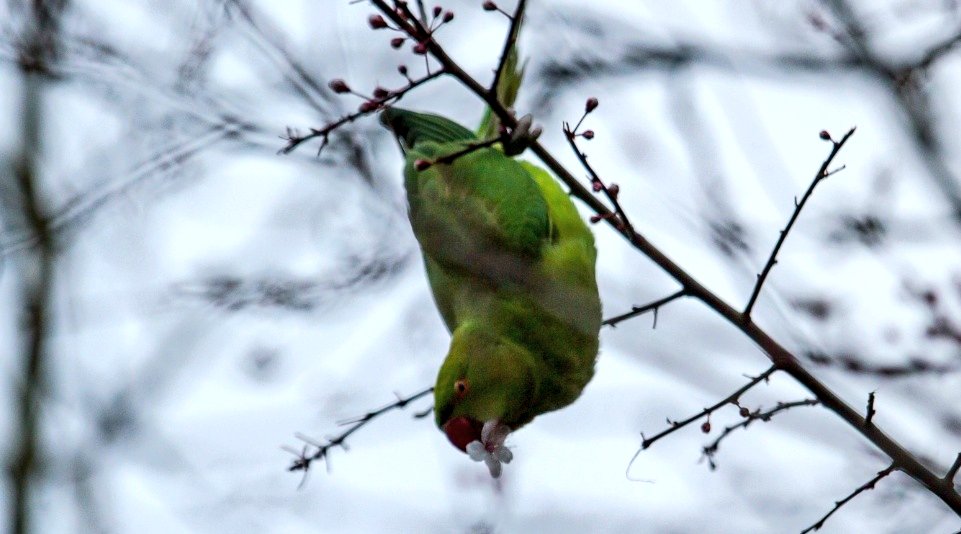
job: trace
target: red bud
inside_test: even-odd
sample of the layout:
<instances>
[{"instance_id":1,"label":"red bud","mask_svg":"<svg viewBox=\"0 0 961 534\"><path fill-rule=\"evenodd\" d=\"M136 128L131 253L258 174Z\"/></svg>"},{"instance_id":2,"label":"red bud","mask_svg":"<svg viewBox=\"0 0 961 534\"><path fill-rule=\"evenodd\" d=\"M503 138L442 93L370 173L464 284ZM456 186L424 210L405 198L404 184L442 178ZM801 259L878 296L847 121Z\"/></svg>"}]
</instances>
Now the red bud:
<instances>
[{"instance_id":1,"label":"red bud","mask_svg":"<svg viewBox=\"0 0 961 534\"><path fill-rule=\"evenodd\" d=\"M619 193L619 185L615 183L611 183L607 188L608 192L611 196L616 198Z\"/></svg>"},{"instance_id":2,"label":"red bud","mask_svg":"<svg viewBox=\"0 0 961 534\"><path fill-rule=\"evenodd\" d=\"M494 11L498 9L498 6L493 1L489 0L483 3L483 9L486 11Z\"/></svg>"},{"instance_id":3,"label":"red bud","mask_svg":"<svg viewBox=\"0 0 961 534\"><path fill-rule=\"evenodd\" d=\"M599 180L596 180L592 181L592 188L594 192L599 192L603 189L603 185Z\"/></svg>"},{"instance_id":4,"label":"red bud","mask_svg":"<svg viewBox=\"0 0 961 534\"><path fill-rule=\"evenodd\" d=\"M365 101L359 106L358 110L362 113L368 113L377 109L380 105L375 102L371 101Z\"/></svg>"},{"instance_id":5,"label":"red bud","mask_svg":"<svg viewBox=\"0 0 961 534\"><path fill-rule=\"evenodd\" d=\"M594 138L595 134L593 130L585 130L581 135L584 139L588 140L592 140Z\"/></svg>"},{"instance_id":6,"label":"red bud","mask_svg":"<svg viewBox=\"0 0 961 534\"><path fill-rule=\"evenodd\" d=\"M422 42L416 44L412 49L415 54L420 55L425 55L428 49L426 43Z\"/></svg>"},{"instance_id":7,"label":"red bud","mask_svg":"<svg viewBox=\"0 0 961 534\"><path fill-rule=\"evenodd\" d=\"M406 66L407 65L399 65L397 69L400 74L404 76L408 76L408 70Z\"/></svg>"},{"instance_id":8,"label":"red bud","mask_svg":"<svg viewBox=\"0 0 961 534\"><path fill-rule=\"evenodd\" d=\"M831 135L826 130L822 130L819 134L820 139L827 141L831 140Z\"/></svg>"},{"instance_id":9,"label":"red bud","mask_svg":"<svg viewBox=\"0 0 961 534\"><path fill-rule=\"evenodd\" d=\"M406 39L407 38L401 37L396 37L392 39L391 39L390 43L391 47L395 49L399 49L404 43Z\"/></svg>"},{"instance_id":10,"label":"red bud","mask_svg":"<svg viewBox=\"0 0 961 534\"><path fill-rule=\"evenodd\" d=\"M593 224L599 223L602 218L600 215L592 215L590 218L590 222Z\"/></svg>"},{"instance_id":11,"label":"red bud","mask_svg":"<svg viewBox=\"0 0 961 534\"><path fill-rule=\"evenodd\" d=\"M590 113L598 107L599 103L598 98L592 97L586 101L585 110L586 113Z\"/></svg>"},{"instance_id":12,"label":"red bud","mask_svg":"<svg viewBox=\"0 0 961 534\"><path fill-rule=\"evenodd\" d=\"M701 426L701 431L706 434L711 432L711 426L710 421L705 421Z\"/></svg>"},{"instance_id":13,"label":"red bud","mask_svg":"<svg viewBox=\"0 0 961 534\"><path fill-rule=\"evenodd\" d=\"M349 93L350 89L344 80L340 79L335 79L328 82L328 87L333 91L338 94Z\"/></svg>"},{"instance_id":14,"label":"red bud","mask_svg":"<svg viewBox=\"0 0 961 534\"><path fill-rule=\"evenodd\" d=\"M390 94L389 91L381 87L376 87L373 92L373 96L378 99L384 99Z\"/></svg>"},{"instance_id":15,"label":"red bud","mask_svg":"<svg viewBox=\"0 0 961 534\"><path fill-rule=\"evenodd\" d=\"M744 407L740 407L739 413L741 417L742 417L746 418L750 416L750 412L748 408Z\"/></svg>"},{"instance_id":16,"label":"red bud","mask_svg":"<svg viewBox=\"0 0 961 534\"><path fill-rule=\"evenodd\" d=\"M376 30L386 28L389 26L382 16L377 14L369 15L368 22L371 28Z\"/></svg>"},{"instance_id":17,"label":"red bud","mask_svg":"<svg viewBox=\"0 0 961 534\"><path fill-rule=\"evenodd\" d=\"M432 12L434 17L440 16L442 9L440 5L434 7Z\"/></svg>"},{"instance_id":18,"label":"red bud","mask_svg":"<svg viewBox=\"0 0 961 534\"><path fill-rule=\"evenodd\" d=\"M444 14L443 18L443 22L447 23L451 22L454 18L454 14L452 11L448 11Z\"/></svg>"}]
</instances>

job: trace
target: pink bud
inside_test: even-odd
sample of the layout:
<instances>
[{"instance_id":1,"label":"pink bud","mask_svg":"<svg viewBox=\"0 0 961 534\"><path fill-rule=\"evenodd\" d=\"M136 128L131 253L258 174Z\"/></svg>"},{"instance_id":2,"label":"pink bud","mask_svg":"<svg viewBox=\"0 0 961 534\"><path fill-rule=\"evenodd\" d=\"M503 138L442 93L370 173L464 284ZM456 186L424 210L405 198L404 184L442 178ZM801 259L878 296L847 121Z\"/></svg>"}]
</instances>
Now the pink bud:
<instances>
[{"instance_id":1,"label":"pink bud","mask_svg":"<svg viewBox=\"0 0 961 534\"><path fill-rule=\"evenodd\" d=\"M432 11L434 17L439 17L442 11L441 5L440 7L439 5L434 7Z\"/></svg>"},{"instance_id":2,"label":"pink bud","mask_svg":"<svg viewBox=\"0 0 961 534\"><path fill-rule=\"evenodd\" d=\"M454 14L452 11L448 11L444 14L443 19L443 23L447 23L451 22L454 18Z\"/></svg>"},{"instance_id":3,"label":"pink bud","mask_svg":"<svg viewBox=\"0 0 961 534\"><path fill-rule=\"evenodd\" d=\"M407 65L399 65L397 69L400 74L404 76L408 76L408 70L406 66Z\"/></svg>"},{"instance_id":4,"label":"pink bud","mask_svg":"<svg viewBox=\"0 0 961 534\"><path fill-rule=\"evenodd\" d=\"M619 192L619 188L618 184L614 183L613 183L607 187L608 191L608 192L611 196L616 198Z\"/></svg>"},{"instance_id":5,"label":"pink bud","mask_svg":"<svg viewBox=\"0 0 961 534\"><path fill-rule=\"evenodd\" d=\"M396 37L392 39L391 39L390 43L391 47L395 49L399 49L404 43L406 39L407 38L401 37Z\"/></svg>"},{"instance_id":6,"label":"pink bud","mask_svg":"<svg viewBox=\"0 0 961 534\"><path fill-rule=\"evenodd\" d=\"M368 113L375 110L380 106L376 102L370 101L365 101L359 106L358 110L362 113Z\"/></svg>"},{"instance_id":7,"label":"pink bud","mask_svg":"<svg viewBox=\"0 0 961 534\"><path fill-rule=\"evenodd\" d=\"M390 93L389 91L384 88L380 87L376 87L373 92L373 96L378 99L383 99L387 97Z\"/></svg>"},{"instance_id":8,"label":"pink bud","mask_svg":"<svg viewBox=\"0 0 961 534\"><path fill-rule=\"evenodd\" d=\"M428 49L426 43L422 42L416 44L412 49L415 54L420 55L425 55Z\"/></svg>"},{"instance_id":9,"label":"pink bud","mask_svg":"<svg viewBox=\"0 0 961 534\"><path fill-rule=\"evenodd\" d=\"M749 409L745 407L740 407L740 408L739 412L740 416L745 418L749 417L750 413Z\"/></svg>"},{"instance_id":10,"label":"pink bud","mask_svg":"<svg viewBox=\"0 0 961 534\"><path fill-rule=\"evenodd\" d=\"M377 14L373 14L368 17L368 22L371 28L376 30L386 28L388 27L388 25L382 16Z\"/></svg>"},{"instance_id":11,"label":"pink bud","mask_svg":"<svg viewBox=\"0 0 961 534\"><path fill-rule=\"evenodd\" d=\"M598 180L594 180L593 182L592 180L592 188L594 192L600 192L603 188L603 187L602 183Z\"/></svg>"},{"instance_id":12,"label":"pink bud","mask_svg":"<svg viewBox=\"0 0 961 534\"><path fill-rule=\"evenodd\" d=\"M701 426L701 431L706 434L711 432L711 426L710 421L705 421Z\"/></svg>"},{"instance_id":13,"label":"pink bud","mask_svg":"<svg viewBox=\"0 0 961 534\"><path fill-rule=\"evenodd\" d=\"M340 79L335 79L328 82L328 87L333 91L338 94L349 93L350 89L344 80Z\"/></svg>"},{"instance_id":14,"label":"pink bud","mask_svg":"<svg viewBox=\"0 0 961 534\"><path fill-rule=\"evenodd\" d=\"M586 113L590 113L598 107L599 103L598 98L592 97L586 101L585 110Z\"/></svg>"},{"instance_id":15,"label":"pink bud","mask_svg":"<svg viewBox=\"0 0 961 534\"><path fill-rule=\"evenodd\" d=\"M588 140L592 140L594 138L595 134L593 130L585 130L581 135L584 139Z\"/></svg>"},{"instance_id":16,"label":"pink bud","mask_svg":"<svg viewBox=\"0 0 961 534\"><path fill-rule=\"evenodd\" d=\"M822 130L819 134L820 139L827 141L831 140L831 135L826 130Z\"/></svg>"},{"instance_id":17,"label":"pink bud","mask_svg":"<svg viewBox=\"0 0 961 534\"><path fill-rule=\"evenodd\" d=\"M593 225L594 224L598 223L601 219L601 216L599 215L593 215L590 217L590 221Z\"/></svg>"},{"instance_id":18,"label":"pink bud","mask_svg":"<svg viewBox=\"0 0 961 534\"><path fill-rule=\"evenodd\" d=\"M488 0L483 3L483 9L486 11L494 11L498 9L498 6L493 1L489 0Z\"/></svg>"}]
</instances>

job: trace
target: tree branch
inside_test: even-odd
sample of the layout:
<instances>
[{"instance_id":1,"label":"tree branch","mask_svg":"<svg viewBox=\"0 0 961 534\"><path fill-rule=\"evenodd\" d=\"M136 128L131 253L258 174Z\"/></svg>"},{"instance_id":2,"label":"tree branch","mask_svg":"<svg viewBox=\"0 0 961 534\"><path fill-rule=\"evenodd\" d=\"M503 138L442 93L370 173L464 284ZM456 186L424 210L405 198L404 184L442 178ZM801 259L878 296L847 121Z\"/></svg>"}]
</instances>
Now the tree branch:
<instances>
[{"instance_id":1,"label":"tree branch","mask_svg":"<svg viewBox=\"0 0 961 534\"><path fill-rule=\"evenodd\" d=\"M872 419L876 415L875 404L876 393L877 392L873 391L869 393L866 409L865 424L873 424Z\"/></svg>"},{"instance_id":2,"label":"tree branch","mask_svg":"<svg viewBox=\"0 0 961 534\"><path fill-rule=\"evenodd\" d=\"M821 165L807 190L799 202L795 199L795 208L793 213L784 229L780 231L780 235L764 267L758 277L748 302L743 313L745 317L749 317L758 298L764 283L777 261L777 256L789 233L799 216L803 208L818 184L837 170L828 172L828 168L849 138L854 134L856 128L852 128L838 141L832 140L827 132L822 132L821 137L831 141L833 145L830 153Z\"/></svg>"},{"instance_id":3,"label":"tree branch","mask_svg":"<svg viewBox=\"0 0 961 534\"><path fill-rule=\"evenodd\" d=\"M514 13L510 18L511 23L504 44L493 80L488 91L496 98L498 98L497 89L504 70L507 64L510 52L515 45L526 8L526 0L519 0Z\"/></svg>"},{"instance_id":4,"label":"tree branch","mask_svg":"<svg viewBox=\"0 0 961 534\"><path fill-rule=\"evenodd\" d=\"M742 408L742 414L747 413L744 420L731 426L727 426L719 436L712 442L704 447L702 451L702 458L706 458L711 470L715 470L717 466L714 459L723 440L738 429L744 428L745 429L755 421L769 422L775 414L797 407L806 406L813 406L821 403L816 399L804 399L804 400L788 402L778 402L774 408L764 412L759 408L753 412L749 412L746 408Z\"/></svg>"},{"instance_id":5,"label":"tree branch","mask_svg":"<svg viewBox=\"0 0 961 534\"><path fill-rule=\"evenodd\" d=\"M631 311L626 313L609 318L603 321L601 325L616 327L617 324L631 318L639 316L651 311L654 311L654 327L656 327L657 317L657 313L660 307L683 297L690 296L686 288L665 297L654 301L642 306L633 306Z\"/></svg>"},{"instance_id":6,"label":"tree branch","mask_svg":"<svg viewBox=\"0 0 961 534\"><path fill-rule=\"evenodd\" d=\"M875 425L866 423L862 415L803 367L795 356L742 313L732 307L703 285L640 234L612 221L613 213L587 189L539 142L533 141L530 148L543 164L570 188L571 194L580 199L621 234L635 248L652 261L689 291L691 296L701 301L752 340L766 355L777 369L784 371L819 399L821 403L861 434L891 459L898 469L905 472L942 500L952 510L961 517L961 494L943 484L942 479L899 443L882 431ZM467 89L485 102L506 127L515 128L518 122L509 111L490 95L488 91L451 59L437 42L411 25L418 22L409 23L383 0L368 0L385 16L411 35L426 38L426 48L452 77L457 79Z\"/></svg>"},{"instance_id":7,"label":"tree branch","mask_svg":"<svg viewBox=\"0 0 961 534\"><path fill-rule=\"evenodd\" d=\"M945 483L949 486L953 486L954 480L958 473L961 468L961 453L959 453L951 467L948 470L944 478Z\"/></svg>"},{"instance_id":8,"label":"tree branch","mask_svg":"<svg viewBox=\"0 0 961 534\"><path fill-rule=\"evenodd\" d=\"M297 456L287 471L307 471L313 461L325 459L328 455L330 449L336 447L346 448L345 443L346 439L352 434L369 423L376 418L388 412L404 408L409 404L433 392L434 387L430 387L407 397L398 397L397 401L375 410L370 411L359 417L339 422L343 425L349 425L347 429L338 435L327 439L322 444L302 435L296 436L307 444L299 451L288 447L284 449ZM417 412L416 417L425 417L430 411ZM309 453L309 446L316 447L316 451Z\"/></svg>"},{"instance_id":9,"label":"tree branch","mask_svg":"<svg viewBox=\"0 0 961 534\"><path fill-rule=\"evenodd\" d=\"M729 404L736 404L740 397L746 392L754 387L761 382L766 380L779 369L773 366L765 372L753 378L746 384L734 392L715 404L688 418L681 421L672 421L668 419L668 428L649 438L645 437L642 432L642 442L641 447L635 457L642 451L647 449L657 441L686 426L702 418L710 415L717 410Z\"/></svg>"},{"instance_id":10,"label":"tree branch","mask_svg":"<svg viewBox=\"0 0 961 534\"><path fill-rule=\"evenodd\" d=\"M591 111L589 107L573 129L565 122L563 129L565 137L583 167L589 173L592 189L602 191L610 202L614 209L614 215L615 227L622 226L619 230L623 233L635 234L634 228L618 200L618 193L605 183L589 163L586 154L580 150L576 143L577 130L586 116ZM592 218L592 222L598 222L602 219L611 219L610 215L599 214L596 218Z\"/></svg>"},{"instance_id":11,"label":"tree branch","mask_svg":"<svg viewBox=\"0 0 961 534\"><path fill-rule=\"evenodd\" d=\"M342 117L320 128L311 128L310 133L301 136L295 131L288 128L286 135L282 137L287 143L278 153L283 154L289 154L304 142L318 137L322 139L318 154L329 144L329 137L332 132L348 123L352 122L361 117L378 111L386 105L397 102L410 91L428 82L445 74L445 70L441 69L437 71L430 72L421 78L415 80L408 77L408 85L396 90L387 90L385 94L379 96L368 97L358 110ZM402 72L406 77L406 68ZM348 89L341 92L353 92ZM332 84L341 80L334 80Z\"/></svg>"},{"instance_id":12,"label":"tree branch","mask_svg":"<svg viewBox=\"0 0 961 534\"><path fill-rule=\"evenodd\" d=\"M816 531L823 527L828 518L858 495L863 492L874 489L875 485L882 479L886 477L896 470L897 466L893 464L891 466L877 473L877 475L864 484L840 501L835 502L834 507L825 515L815 523L801 532L801 534L805 534L809 532Z\"/></svg>"}]
</instances>

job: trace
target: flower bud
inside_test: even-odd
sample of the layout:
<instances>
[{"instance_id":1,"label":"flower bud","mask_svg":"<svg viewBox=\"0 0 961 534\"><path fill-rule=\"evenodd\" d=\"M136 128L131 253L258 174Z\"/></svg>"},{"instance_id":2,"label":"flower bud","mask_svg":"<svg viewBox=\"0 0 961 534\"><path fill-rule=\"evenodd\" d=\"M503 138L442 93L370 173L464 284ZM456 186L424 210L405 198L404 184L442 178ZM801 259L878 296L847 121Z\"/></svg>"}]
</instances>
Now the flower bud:
<instances>
[{"instance_id":1,"label":"flower bud","mask_svg":"<svg viewBox=\"0 0 961 534\"><path fill-rule=\"evenodd\" d=\"M399 65L397 69L400 74L406 77L408 74L408 70L406 66L407 65Z\"/></svg>"},{"instance_id":2,"label":"flower bud","mask_svg":"<svg viewBox=\"0 0 961 534\"><path fill-rule=\"evenodd\" d=\"M434 17L438 17L442 13L442 9L440 5L434 7L432 11Z\"/></svg>"},{"instance_id":3,"label":"flower bud","mask_svg":"<svg viewBox=\"0 0 961 534\"><path fill-rule=\"evenodd\" d=\"M585 130L581 135L584 139L588 140L592 140L593 139L595 134L593 130Z\"/></svg>"},{"instance_id":4,"label":"flower bud","mask_svg":"<svg viewBox=\"0 0 961 534\"><path fill-rule=\"evenodd\" d=\"M705 421L701 426L701 431L706 434L711 432L711 425L710 421Z\"/></svg>"},{"instance_id":5,"label":"flower bud","mask_svg":"<svg viewBox=\"0 0 961 534\"><path fill-rule=\"evenodd\" d=\"M383 99L389 96L390 92L386 89L382 87L376 87L373 92L373 96L378 99Z\"/></svg>"},{"instance_id":6,"label":"flower bud","mask_svg":"<svg viewBox=\"0 0 961 534\"><path fill-rule=\"evenodd\" d=\"M748 408L744 407L740 407L739 412L740 416L746 418L750 416L750 412Z\"/></svg>"},{"instance_id":7,"label":"flower bud","mask_svg":"<svg viewBox=\"0 0 961 534\"><path fill-rule=\"evenodd\" d=\"M412 49L415 54L420 55L425 55L428 49L426 43L420 42L415 45Z\"/></svg>"},{"instance_id":8,"label":"flower bud","mask_svg":"<svg viewBox=\"0 0 961 534\"><path fill-rule=\"evenodd\" d=\"M820 139L827 141L831 141L831 135L826 130L822 130L819 134Z\"/></svg>"},{"instance_id":9,"label":"flower bud","mask_svg":"<svg viewBox=\"0 0 961 534\"><path fill-rule=\"evenodd\" d=\"M594 224L598 223L601 219L601 216L599 215L593 215L590 217L590 221L593 225Z\"/></svg>"},{"instance_id":10,"label":"flower bud","mask_svg":"<svg viewBox=\"0 0 961 534\"><path fill-rule=\"evenodd\" d=\"M380 105L375 102L369 100L364 102L359 106L358 110L362 113L368 113L376 110Z\"/></svg>"},{"instance_id":11,"label":"flower bud","mask_svg":"<svg viewBox=\"0 0 961 534\"><path fill-rule=\"evenodd\" d=\"M349 93L350 89L344 80L340 79L335 79L328 82L328 87L333 91L338 94Z\"/></svg>"},{"instance_id":12,"label":"flower bud","mask_svg":"<svg viewBox=\"0 0 961 534\"><path fill-rule=\"evenodd\" d=\"M376 14L369 15L368 22L370 27L375 30L386 28L388 27L388 25L384 18L380 15Z\"/></svg>"},{"instance_id":13,"label":"flower bud","mask_svg":"<svg viewBox=\"0 0 961 534\"><path fill-rule=\"evenodd\" d=\"M498 9L498 7L495 2L491 1L492 0L488 0L483 3L483 9L486 11L494 11Z\"/></svg>"},{"instance_id":14,"label":"flower bud","mask_svg":"<svg viewBox=\"0 0 961 534\"><path fill-rule=\"evenodd\" d=\"M401 37L396 37L392 39L391 39L390 43L391 47L395 49L399 49L404 43L406 39L407 38Z\"/></svg>"},{"instance_id":15,"label":"flower bud","mask_svg":"<svg viewBox=\"0 0 961 534\"><path fill-rule=\"evenodd\" d=\"M454 18L454 13L451 11L446 11L448 12L444 13L443 19L442 19L444 23L448 23L452 21Z\"/></svg>"},{"instance_id":16,"label":"flower bud","mask_svg":"<svg viewBox=\"0 0 961 534\"><path fill-rule=\"evenodd\" d=\"M585 113L590 113L598 107L599 103L598 99L594 97L590 97L586 102L585 109Z\"/></svg>"}]
</instances>

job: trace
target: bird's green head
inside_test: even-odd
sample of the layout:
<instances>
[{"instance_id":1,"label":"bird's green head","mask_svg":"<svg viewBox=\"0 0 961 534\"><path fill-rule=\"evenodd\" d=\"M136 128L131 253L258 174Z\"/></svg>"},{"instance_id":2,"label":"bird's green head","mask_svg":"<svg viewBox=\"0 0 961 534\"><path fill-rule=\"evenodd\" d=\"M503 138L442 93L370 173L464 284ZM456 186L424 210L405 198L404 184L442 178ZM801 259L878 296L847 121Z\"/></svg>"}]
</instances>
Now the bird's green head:
<instances>
[{"instance_id":1,"label":"bird's green head","mask_svg":"<svg viewBox=\"0 0 961 534\"><path fill-rule=\"evenodd\" d=\"M438 115L415 112L394 107L388 107L381 112L380 123L394 133L405 153L413 149L417 144L425 142L446 143L460 141L469 141L476 140L474 133L453 121Z\"/></svg>"},{"instance_id":2,"label":"bird's green head","mask_svg":"<svg viewBox=\"0 0 961 534\"><path fill-rule=\"evenodd\" d=\"M506 433L515 430L533 419L532 406L539 385L533 355L527 350L507 339L493 335L479 327L467 324L455 330L449 352L439 372L434 392L436 423L454 445L464 452L473 441L482 441L482 431L495 427L506 437Z\"/></svg>"}]
</instances>

